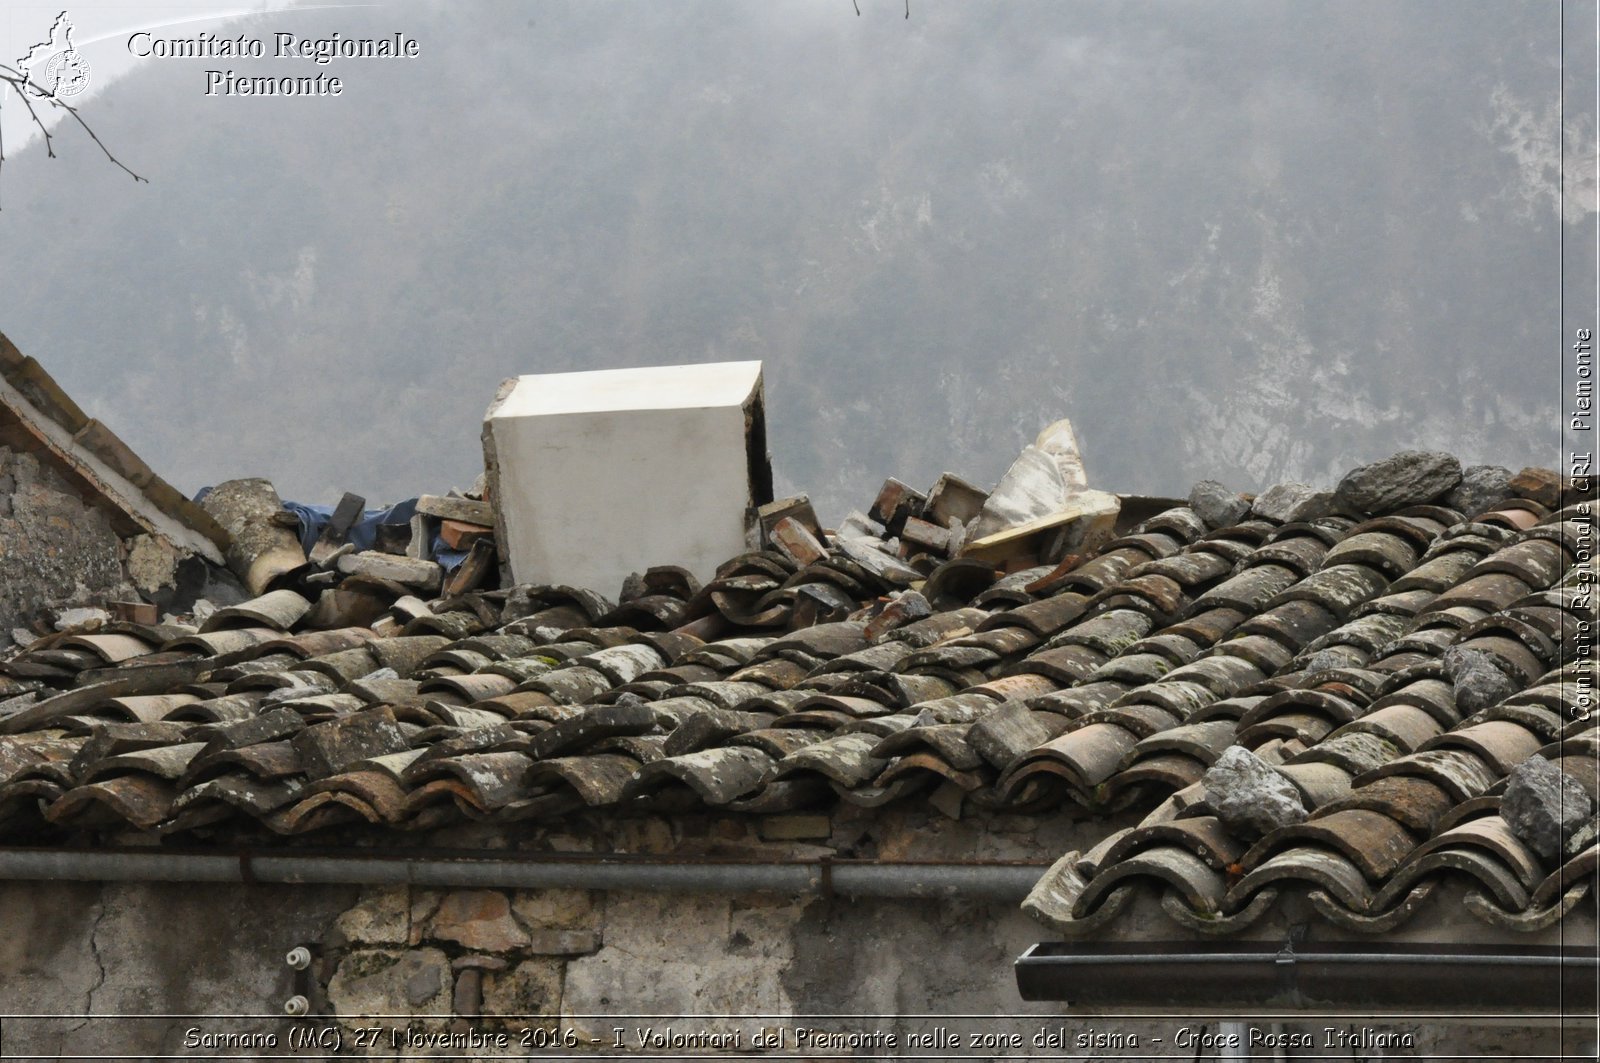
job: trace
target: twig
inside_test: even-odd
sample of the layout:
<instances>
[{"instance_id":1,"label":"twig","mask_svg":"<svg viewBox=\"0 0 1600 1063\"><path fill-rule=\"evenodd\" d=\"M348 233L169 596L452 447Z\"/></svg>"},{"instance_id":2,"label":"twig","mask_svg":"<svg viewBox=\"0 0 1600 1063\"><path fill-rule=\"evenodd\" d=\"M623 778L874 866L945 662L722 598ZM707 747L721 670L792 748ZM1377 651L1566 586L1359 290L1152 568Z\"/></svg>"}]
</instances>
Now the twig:
<instances>
[{"instance_id":1,"label":"twig","mask_svg":"<svg viewBox=\"0 0 1600 1063\"><path fill-rule=\"evenodd\" d=\"M67 111L90 138L100 149L108 160L126 173L139 183L149 183L147 179L133 171L113 155L93 130L81 116L76 108L52 96L52 100Z\"/></svg>"},{"instance_id":2,"label":"twig","mask_svg":"<svg viewBox=\"0 0 1600 1063\"><path fill-rule=\"evenodd\" d=\"M9 85L16 93L29 113L29 118L42 136L48 158L57 158L53 145L54 137L41 116L28 89L28 78L18 70L6 64L0 64L0 86ZM37 94L52 106L63 109L71 116L111 163L129 175L137 182L148 183L147 179L132 170L114 155L73 105L67 103L54 92L41 92ZM2 140L0 143L0 168L5 160Z\"/></svg>"},{"instance_id":3,"label":"twig","mask_svg":"<svg viewBox=\"0 0 1600 1063\"><path fill-rule=\"evenodd\" d=\"M861 15L858 0L852 0L853 6L858 17ZM910 16L909 7L909 0L905 0L905 19L909 20Z\"/></svg>"},{"instance_id":4,"label":"twig","mask_svg":"<svg viewBox=\"0 0 1600 1063\"><path fill-rule=\"evenodd\" d=\"M4 75L3 79L12 86L27 109L33 122L39 129L43 136L48 158L56 158L53 149L53 136L44 124L27 93L24 79Z\"/></svg>"}]
</instances>

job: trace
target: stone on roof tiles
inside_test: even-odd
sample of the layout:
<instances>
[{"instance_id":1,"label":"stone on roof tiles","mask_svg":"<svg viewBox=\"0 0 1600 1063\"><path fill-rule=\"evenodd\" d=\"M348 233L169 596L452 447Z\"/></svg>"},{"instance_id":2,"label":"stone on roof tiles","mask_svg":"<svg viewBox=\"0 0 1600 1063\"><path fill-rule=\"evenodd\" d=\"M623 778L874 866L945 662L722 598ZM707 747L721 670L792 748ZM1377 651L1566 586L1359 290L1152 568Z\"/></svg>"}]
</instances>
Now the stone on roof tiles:
<instances>
[{"instance_id":1,"label":"stone on roof tiles","mask_svg":"<svg viewBox=\"0 0 1600 1063\"><path fill-rule=\"evenodd\" d=\"M1579 828L1590 819L1594 805L1589 793L1574 779L1537 753L1524 759L1510 774L1499 814L1516 836L1547 861L1558 858Z\"/></svg>"},{"instance_id":2,"label":"stone on roof tiles","mask_svg":"<svg viewBox=\"0 0 1600 1063\"><path fill-rule=\"evenodd\" d=\"M1501 701L1518 690L1521 685L1501 666L1497 657L1480 650L1454 646L1444 652L1441 661L1453 689L1455 706L1463 714L1470 714Z\"/></svg>"},{"instance_id":3,"label":"stone on roof tiles","mask_svg":"<svg viewBox=\"0 0 1600 1063\"><path fill-rule=\"evenodd\" d=\"M1443 499L1444 504L1470 517L1488 510L1512 494L1511 485L1512 473L1504 467L1488 465L1466 466L1462 471L1462 480Z\"/></svg>"},{"instance_id":4,"label":"stone on roof tiles","mask_svg":"<svg viewBox=\"0 0 1600 1063\"><path fill-rule=\"evenodd\" d=\"M1524 499L1532 500L1549 509L1560 505L1564 486L1560 475L1548 468L1526 467L1510 479L1507 486L1511 495Z\"/></svg>"},{"instance_id":5,"label":"stone on roof tiles","mask_svg":"<svg viewBox=\"0 0 1600 1063\"><path fill-rule=\"evenodd\" d=\"M1239 746L1229 746L1212 762L1203 779L1208 807L1231 832L1246 840L1251 840L1279 827L1304 819L1306 810L1299 793L1286 779L1247 750Z\"/></svg>"},{"instance_id":6,"label":"stone on roof tiles","mask_svg":"<svg viewBox=\"0 0 1600 1063\"><path fill-rule=\"evenodd\" d=\"M1483 631L1480 621L1464 629L1458 643L1443 656L1457 660L1466 655L1479 653L1505 674L1518 689L1533 682L1547 670L1547 662L1554 657L1554 645L1547 646L1551 652L1543 657L1532 649L1525 640L1492 631ZM1444 661L1447 673L1451 672L1451 663Z\"/></svg>"},{"instance_id":7,"label":"stone on roof tiles","mask_svg":"<svg viewBox=\"0 0 1600 1063\"><path fill-rule=\"evenodd\" d=\"M1250 503L1217 481L1203 480L1194 485L1188 498L1189 507L1208 529L1215 529L1236 524L1250 512Z\"/></svg>"},{"instance_id":8,"label":"stone on roof tiles","mask_svg":"<svg viewBox=\"0 0 1600 1063\"><path fill-rule=\"evenodd\" d=\"M1403 451L1392 456L1351 470L1340 482L1334 493L1341 504L1360 512L1381 513L1411 505L1425 504L1449 494L1462 480L1462 469L1459 461L1450 455L1439 452Z\"/></svg>"},{"instance_id":9,"label":"stone on roof tiles","mask_svg":"<svg viewBox=\"0 0 1600 1063\"><path fill-rule=\"evenodd\" d=\"M1307 520L1333 512L1333 497L1330 493L1319 491L1307 484L1298 482L1287 482L1272 485L1258 495L1252 504L1251 513L1257 517L1279 523L1302 520Z\"/></svg>"}]
</instances>

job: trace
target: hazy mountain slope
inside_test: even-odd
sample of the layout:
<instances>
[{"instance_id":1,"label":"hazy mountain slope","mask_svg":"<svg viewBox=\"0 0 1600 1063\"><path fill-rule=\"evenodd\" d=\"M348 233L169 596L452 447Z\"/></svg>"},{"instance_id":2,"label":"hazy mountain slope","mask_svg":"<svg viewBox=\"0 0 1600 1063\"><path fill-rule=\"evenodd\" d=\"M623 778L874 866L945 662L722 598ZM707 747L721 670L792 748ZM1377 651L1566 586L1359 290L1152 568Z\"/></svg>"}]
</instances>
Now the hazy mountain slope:
<instances>
[{"instance_id":1,"label":"hazy mountain slope","mask_svg":"<svg viewBox=\"0 0 1600 1063\"><path fill-rule=\"evenodd\" d=\"M1092 478L1113 489L1176 492L1203 475L1254 488L1284 477L1323 479L1355 461L1409 445L1446 446L1470 460L1554 462L1559 394L1556 33L1547 4L967 4L914 0L909 23L895 4L724 3L413 4L275 15L227 32L409 32L423 44L419 61L331 63L349 87L339 99L218 99L201 95L206 66L309 73L307 63L171 61L151 64L88 101L86 115L150 185L136 187L69 136L52 163L32 149L6 166L0 229L0 327L175 482L188 488L237 474L270 474L293 497L398 496L471 480L481 413L502 376L533 371L753 357L766 359L772 447L781 485L811 490L832 516L865 502L885 474L925 483L944 467L990 481L1042 424L1066 413L1078 424ZM1569 115L1569 140L1593 145L1593 116Z\"/></svg>"}]
</instances>

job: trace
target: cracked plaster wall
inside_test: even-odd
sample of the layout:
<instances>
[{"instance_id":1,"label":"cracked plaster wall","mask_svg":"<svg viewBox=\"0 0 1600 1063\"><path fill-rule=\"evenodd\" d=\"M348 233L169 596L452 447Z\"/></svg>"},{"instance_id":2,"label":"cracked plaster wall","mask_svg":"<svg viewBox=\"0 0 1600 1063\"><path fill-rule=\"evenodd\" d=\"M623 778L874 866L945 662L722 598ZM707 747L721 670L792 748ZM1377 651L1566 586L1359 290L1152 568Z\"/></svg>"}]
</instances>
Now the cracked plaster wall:
<instances>
[{"instance_id":1,"label":"cracked plaster wall","mask_svg":"<svg viewBox=\"0 0 1600 1063\"><path fill-rule=\"evenodd\" d=\"M637 1015L883 1016L803 1020L815 1028L907 1034L930 1024L907 1016L1045 1014L1065 1009L1018 999L1011 964L1024 948L1046 935L1012 905L752 895L693 895L565 890L434 890L393 887L192 886L173 884L8 883L0 886L0 906L10 932L0 938L0 1012L64 1014L64 1018L7 1019L0 1031L0 1050L8 1054L105 1054L130 1059L185 1053L189 1033L273 1032L286 1044L290 1023L282 1018L83 1019L86 1013L274 1015L297 987L283 954L297 943L315 946L313 1005L339 1017L320 1026L340 1031L340 1056L472 1058L470 1050L397 1047L393 1037L473 1031L525 1036L594 1037L609 1046L612 1027L650 1024L723 1033L800 1026L800 1020L634 1019ZM1560 1051L1559 1033L1553 1029L1388 1023L1374 1028L1412 1032L1416 1047L1388 1055ZM950 1024L958 1029L1098 1031L1170 1044L1176 1021L1052 1018ZM356 1038L375 1028L376 1047L357 1047ZM1110 1051L1073 1058L1119 1060L1125 1052ZM1321 1032L1319 1022L1288 1027Z\"/></svg>"},{"instance_id":2,"label":"cracked plaster wall","mask_svg":"<svg viewBox=\"0 0 1600 1063\"><path fill-rule=\"evenodd\" d=\"M196 1021L182 1017L132 1020L86 1019L89 1014L181 1015L185 1013L274 1011L280 1008L290 982L282 955L293 944L319 938L340 911L356 902L357 890L343 887L220 886L158 883L3 882L0 891L0 1014L61 1017L7 1018L0 1029L0 1053L78 1054L134 1058L181 1052L184 1031Z\"/></svg>"},{"instance_id":3,"label":"cracked plaster wall","mask_svg":"<svg viewBox=\"0 0 1600 1063\"><path fill-rule=\"evenodd\" d=\"M0 1053L109 1053L131 1059L183 1052L186 1033L274 1032L284 1044L291 1024L277 1016L286 998L303 989L349 1056L471 1058L472 1051L398 1047L395 1038L476 1031L528 1038L608 1039L613 1026L639 1026L638 1015L881 1016L804 1022L825 1028L906 1034L930 1024L901 1016L992 1015L1014 1017L966 1029L1095 1031L1169 1042L1178 1022L1018 1017L1065 1014L1066 1006L1020 1001L1011 964L1032 943L1055 936L1010 904L739 894L368 887L11 882L0 884L0 1013L52 1013L65 1018L8 1019L0 1029ZM1016 816L957 821L890 808L822 816L703 822L652 817L618 820L606 829L543 838L564 848L690 856L704 847L756 856L868 855L891 861L969 859L1038 860L1082 843L1072 820ZM1389 1055L1516 1052L1557 1054L1563 1046L1556 1028L1414 1024L1377 1027L1413 1033L1416 1048ZM1175 936L1154 896L1129 906L1126 937L1147 940ZM676 1026L718 1032L797 1026L801 1020L681 1019ZM83 1019L87 1013L251 1013L257 1019ZM283 961L287 950L302 943L315 949L315 961L299 982ZM1423 937L1449 934L1447 911L1412 928ZM1114 1060L1133 1048L1122 1050L1073 1057ZM380 1043L358 1048L360 1035Z\"/></svg>"}]
</instances>

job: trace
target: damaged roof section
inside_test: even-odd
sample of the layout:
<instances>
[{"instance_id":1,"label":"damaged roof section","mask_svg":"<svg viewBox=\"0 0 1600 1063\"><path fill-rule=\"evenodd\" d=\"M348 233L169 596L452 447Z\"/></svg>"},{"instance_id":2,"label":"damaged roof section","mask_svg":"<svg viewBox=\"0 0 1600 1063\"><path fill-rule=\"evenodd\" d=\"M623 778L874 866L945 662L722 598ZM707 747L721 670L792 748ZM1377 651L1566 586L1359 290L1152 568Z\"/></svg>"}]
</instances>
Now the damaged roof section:
<instances>
[{"instance_id":1,"label":"damaged roof section","mask_svg":"<svg viewBox=\"0 0 1600 1063\"><path fill-rule=\"evenodd\" d=\"M802 496L757 507L754 542L703 582L682 567L660 566L623 581L619 597L553 583L442 595L370 572L361 594L381 607L367 619L321 610L284 589L187 624L116 624L42 639L1 664L0 771L0 838L29 842L103 831L252 845L277 835L448 837L476 823L521 840L582 813L752 815L925 807L953 820L1015 814L1075 820L1086 844L1055 862L1024 907L1064 936L1106 936L1157 905L1166 925L1205 936L1259 931L1274 908L1309 911L1342 932L1385 935L1427 910L1533 936L1593 912L1599 851L1600 735L1593 712L1596 560L1593 489L1543 470L1464 469L1444 455L1404 454L1356 470L1332 492L1286 483L1250 499L1212 484L1167 505L1089 491L1049 450L1052 432L991 493L946 475L924 493L891 479L866 511L826 529ZM1004 508L1006 523L991 533L982 519Z\"/></svg>"},{"instance_id":2,"label":"damaged roof section","mask_svg":"<svg viewBox=\"0 0 1600 1063\"><path fill-rule=\"evenodd\" d=\"M33 358L24 355L0 333L0 445L31 452L49 460L87 500L111 514L114 528L121 534L143 532L164 539L176 547L221 565L227 533L203 510L154 473L136 454L105 425L87 416Z\"/></svg>"}]
</instances>

